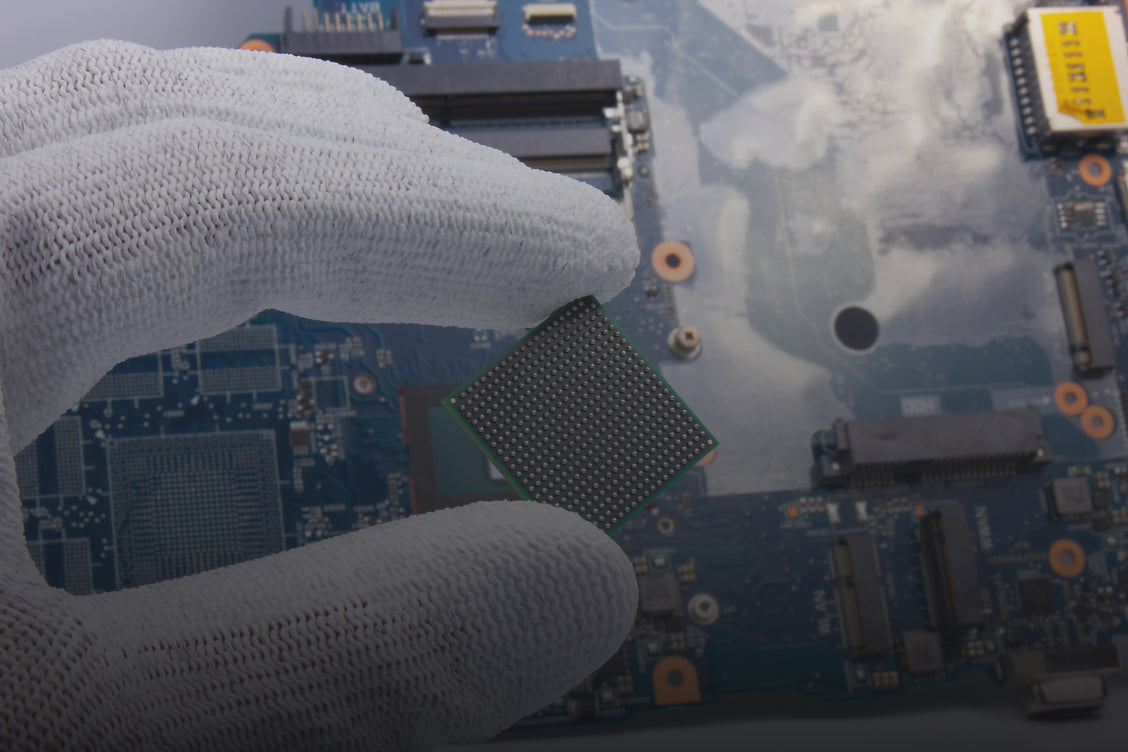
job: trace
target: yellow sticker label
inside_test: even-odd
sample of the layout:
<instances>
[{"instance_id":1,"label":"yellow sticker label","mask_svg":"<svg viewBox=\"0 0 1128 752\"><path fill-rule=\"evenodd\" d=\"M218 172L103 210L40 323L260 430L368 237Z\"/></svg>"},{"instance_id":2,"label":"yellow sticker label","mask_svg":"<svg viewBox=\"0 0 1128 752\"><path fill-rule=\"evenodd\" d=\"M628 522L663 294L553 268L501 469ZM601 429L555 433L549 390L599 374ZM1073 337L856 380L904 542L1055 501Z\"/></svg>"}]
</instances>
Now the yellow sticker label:
<instances>
[{"instance_id":1,"label":"yellow sticker label","mask_svg":"<svg viewBox=\"0 0 1128 752\"><path fill-rule=\"evenodd\" d=\"M1041 18L1046 41L1047 51L1059 112L1075 117L1087 124L1113 124L1124 122L1124 111L1104 17L1100 12L1083 12L1044 13Z\"/></svg>"}]
</instances>

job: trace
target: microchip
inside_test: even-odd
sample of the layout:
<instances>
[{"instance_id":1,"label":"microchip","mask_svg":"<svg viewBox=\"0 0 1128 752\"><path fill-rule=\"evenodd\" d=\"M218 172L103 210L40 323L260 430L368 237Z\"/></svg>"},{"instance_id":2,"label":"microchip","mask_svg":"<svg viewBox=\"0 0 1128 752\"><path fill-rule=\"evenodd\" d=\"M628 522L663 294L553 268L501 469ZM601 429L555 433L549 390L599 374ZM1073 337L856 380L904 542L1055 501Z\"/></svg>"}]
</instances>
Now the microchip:
<instances>
[{"instance_id":1,"label":"microchip","mask_svg":"<svg viewBox=\"0 0 1128 752\"><path fill-rule=\"evenodd\" d=\"M1058 206L1059 221L1063 229L1088 229L1104 227L1108 225L1107 209L1104 203L1086 200L1067 202Z\"/></svg>"},{"instance_id":2,"label":"microchip","mask_svg":"<svg viewBox=\"0 0 1128 752\"><path fill-rule=\"evenodd\" d=\"M631 133L642 133L649 129L649 117L646 110L628 110L626 117L626 121L628 129Z\"/></svg>"},{"instance_id":3,"label":"microchip","mask_svg":"<svg viewBox=\"0 0 1128 752\"><path fill-rule=\"evenodd\" d=\"M1008 646L1015 646L1024 644L1026 638L1024 625L1020 622L1015 621L1005 625L1004 630L1004 637L1005 641Z\"/></svg>"},{"instance_id":4,"label":"microchip","mask_svg":"<svg viewBox=\"0 0 1128 752\"><path fill-rule=\"evenodd\" d=\"M1091 523L1092 527L1095 532L1107 532L1111 526L1111 520L1108 514L1095 514L1092 516Z\"/></svg>"},{"instance_id":5,"label":"microchip","mask_svg":"<svg viewBox=\"0 0 1128 752\"><path fill-rule=\"evenodd\" d=\"M626 656L622 650L616 653L602 666L597 670L595 675L599 677L613 677L625 675L629 673L628 663Z\"/></svg>"},{"instance_id":6,"label":"microchip","mask_svg":"<svg viewBox=\"0 0 1128 752\"><path fill-rule=\"evenodd\" d=\"M916 675L933 674L941 671L945 668L941 641L937 633L917 630L910 630L902 633L905 667L908 673Z\"/></svg>"},{"instance_id":7,"label":"microchip","mask_svg":"<svg viewBox=\"0 0 1128 752\"><path fill-rule=\"evenodd\" d=\"M1092 504L1088 478L1076 477L1054 479L1051 485L1051 499L1054 510L1057 515L1064 518L1075 517L1086 514L1092 511Z\"/></svg>"},{"instance_id":8,"label":"microchip","mask_svg":"<svg viewBox=\"0 0 1128 752\"><path fill-rule=\"evenodd\" d=\"M483 455L472 439L441 404L453 386L449 384L401 387L400 392L402 427L410 461L411 472L409 486L413 514L419 514L485 500L510 500L522 498Z\"/></svg>"},{"instance_id":9,"label":"microchip","mask_svg":"<svg viewBox=\"0 0 1128 752\"><path fill-rule=\"evenodd\" d=\"M1023 611L1027 614L1039 614L1050 613L1056 610L1056 606L1051 580L1047 577L1021 578L1017 583L1020 602Z\"/></svg>"},{"instance_id":10,"label":"microchip","mask_svg":"<svg viewBox=\"0 0 1128 752\"><path fill-rule=\"evenodd\" d=\"M652 614L677 610L681 605L681 593L677 577L671 573L655 575L643 575L638 578L639 600L640 609L643 613Z\"/></svg>"},{"instance_id":11,"label":"microchip","mask_svg":"<svg viewBox=\"0 0 1128 752\"><path fill-rule=\"evenodd\" d=\"M1128 587L1128 568L1121 568L1116 571L1116 577L1118 585L1122 587Z\"/></svg>"},{"instance_id":12,"label":"microchip","mask_svg":"<svg viewBox=\"0 0 1128 752\"><path fill-rule=\"evenodd\" d=\"M563 307L472 380L446 397L445 405L461 421L524 497L573 510L605 531L614 532L719 443L615 325L595 299L588 296Z\"/></svg>"},{"instance_id":13,"label":"microchip","mask_svg":"<svg viewBox=\"0 0 1128 752\"><path fill-rule=\"evenodd\" d=\"M574 701L573 707L574 717L578 720L589 720L595 717L596 713L596 705L593 699L586 697L582 697Z\"/></svg>"}]
</instances>

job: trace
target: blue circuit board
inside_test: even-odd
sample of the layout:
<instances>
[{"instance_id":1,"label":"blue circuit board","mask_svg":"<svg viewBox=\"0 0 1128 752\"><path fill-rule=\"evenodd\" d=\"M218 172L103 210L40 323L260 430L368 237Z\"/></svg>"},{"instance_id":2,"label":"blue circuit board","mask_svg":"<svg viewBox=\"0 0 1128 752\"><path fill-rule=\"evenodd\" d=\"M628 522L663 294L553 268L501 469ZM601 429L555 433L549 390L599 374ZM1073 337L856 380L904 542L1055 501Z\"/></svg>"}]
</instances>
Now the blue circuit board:
<instances>
[{"instance_id":1,"label":"blue circuit board","mask_svg":"<svg viewBox=\"0 0 1128 752\"><path fill-rule=\"evenodd\" d=\"M377 12L401 31L404 66L619 59L624 70L618 123L634 122L628 178L616 168L576 173L621 201L634 220L644 260L632 285L605 308L723 445L613 536L634 561L642 595L638 620L620 654L576 690L522 723L531 726L610 721L660 707L706 703L730 693L789 689L830 699L882 697L981 670L999 683L1111 672L1120 661L1107 647L1128 628L1128 437L1123 396L1128 365L1128 197L1118 191L1128 147L1115 138L1034 149L1017 128L1008 32L954 23L947 48L923 73L882 66L882 48L911 49L927 2L907 2L899 11L851 10L832 4L595 0L550 23L528 24L524 3L498 2L494 28L428 32L424 2L321 1L319 19ZM513 494L472 443L435 421L436 400L502 354L523 333L309 321L269 310L229 333L121 364L16 459L30 550L50 584L81 594L131 587L265 555L454 503ZM824 437L835 421L1004 413L1033 407L1050 451L1033 464L949 465L881 483L812 481L812 463L845 450ZM1108 368L1078 376L1060 293L1062 266L1091 260L1112 353ZM951 575L938 585L935 561L954 556L957 516L966 528L964 586ZM684 279L653 250L663 243L694 258L694 273ZM676 350L670 335L690 324L700 333L700 353ZM490 121L497 128L566 127L574 120L552 116L530 122ZM963 595L982 606L971 620L940 602ZM1068 671L1030 670L1031 656L1072 663ZM251 38L281 50L285 35L267 32ZM971 80L969 94L944 87ZM925 101L916 90L948 92Z\"/></svg>"}]
</instances>

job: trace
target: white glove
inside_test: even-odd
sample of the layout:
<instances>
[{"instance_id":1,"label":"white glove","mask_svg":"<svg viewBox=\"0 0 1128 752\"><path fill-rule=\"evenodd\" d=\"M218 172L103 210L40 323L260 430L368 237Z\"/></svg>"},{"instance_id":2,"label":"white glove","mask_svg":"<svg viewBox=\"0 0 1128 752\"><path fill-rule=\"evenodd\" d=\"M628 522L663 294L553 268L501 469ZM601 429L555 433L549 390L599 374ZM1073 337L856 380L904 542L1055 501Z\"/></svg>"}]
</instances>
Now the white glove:
<instances>
[{"instance_id":1,"label":"white glove","mask_svg":"<svg viewBox=\"0 0 1128 752\"><path fill-rule=\"evenodd\" d=\"M346 746L400 750L487 738L574 686L618 648L633 623L637 592L631 564L611 539L577 516L542 504L491 502L414 517L222 570L106 595L75 597L45 586L24 544L13 457L120 360L217 334L270 307L317 319L438 324L488 328L530 324L584 293L610 297L629 283L639 256L631 225L615 203L576 181L524 168L512 158L434 129L404 96L367 74L327 63L262 53L207 49L161 52L116 41L73 46L0 73L0 476L0 748L291 749Z\"/></svg>"}]
</instances>

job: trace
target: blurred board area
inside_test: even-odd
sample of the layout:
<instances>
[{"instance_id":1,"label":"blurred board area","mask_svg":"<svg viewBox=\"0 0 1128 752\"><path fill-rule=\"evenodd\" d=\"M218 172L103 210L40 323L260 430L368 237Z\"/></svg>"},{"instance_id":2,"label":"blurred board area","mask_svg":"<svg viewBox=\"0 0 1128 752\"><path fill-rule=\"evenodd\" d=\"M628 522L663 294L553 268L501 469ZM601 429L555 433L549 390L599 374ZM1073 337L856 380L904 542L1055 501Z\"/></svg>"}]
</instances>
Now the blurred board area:
<instances>
[{"instance_id":1,"label":"blurred board area","mask_svg":"<svg viewBox=\"0 0 1128 752\"><path fill-rule=\"evenodd\" d=\"M718 438L722 447L614 536L635 563L641 593L638 622L620 653L574 692L524 722L528 726L612 721L659 708L708 702L725 694L790 689L830 699L882 697L978 671L1021 688L1028 713L1099 706L1120 659L1112 638L1128 631L1128 440L1124 375L1128 366L1128 202L1125 175L1128 51L1122 5L1056 3L1030 12L1016 1L868 2L601 0L589 2L323 2L245 45L321 57L362 68L404 89L441 127L591 183L620 201L634 219L644 257L634 283L606 309ZM29 547L49 583L80 594L136 586L277 552L378 523L473 500L516 497L501 475L438 406L439 399L504 352L523 333L316 322L268 311L229 333L121 364L17 459Z\"/></svg>"}]
</instances>

